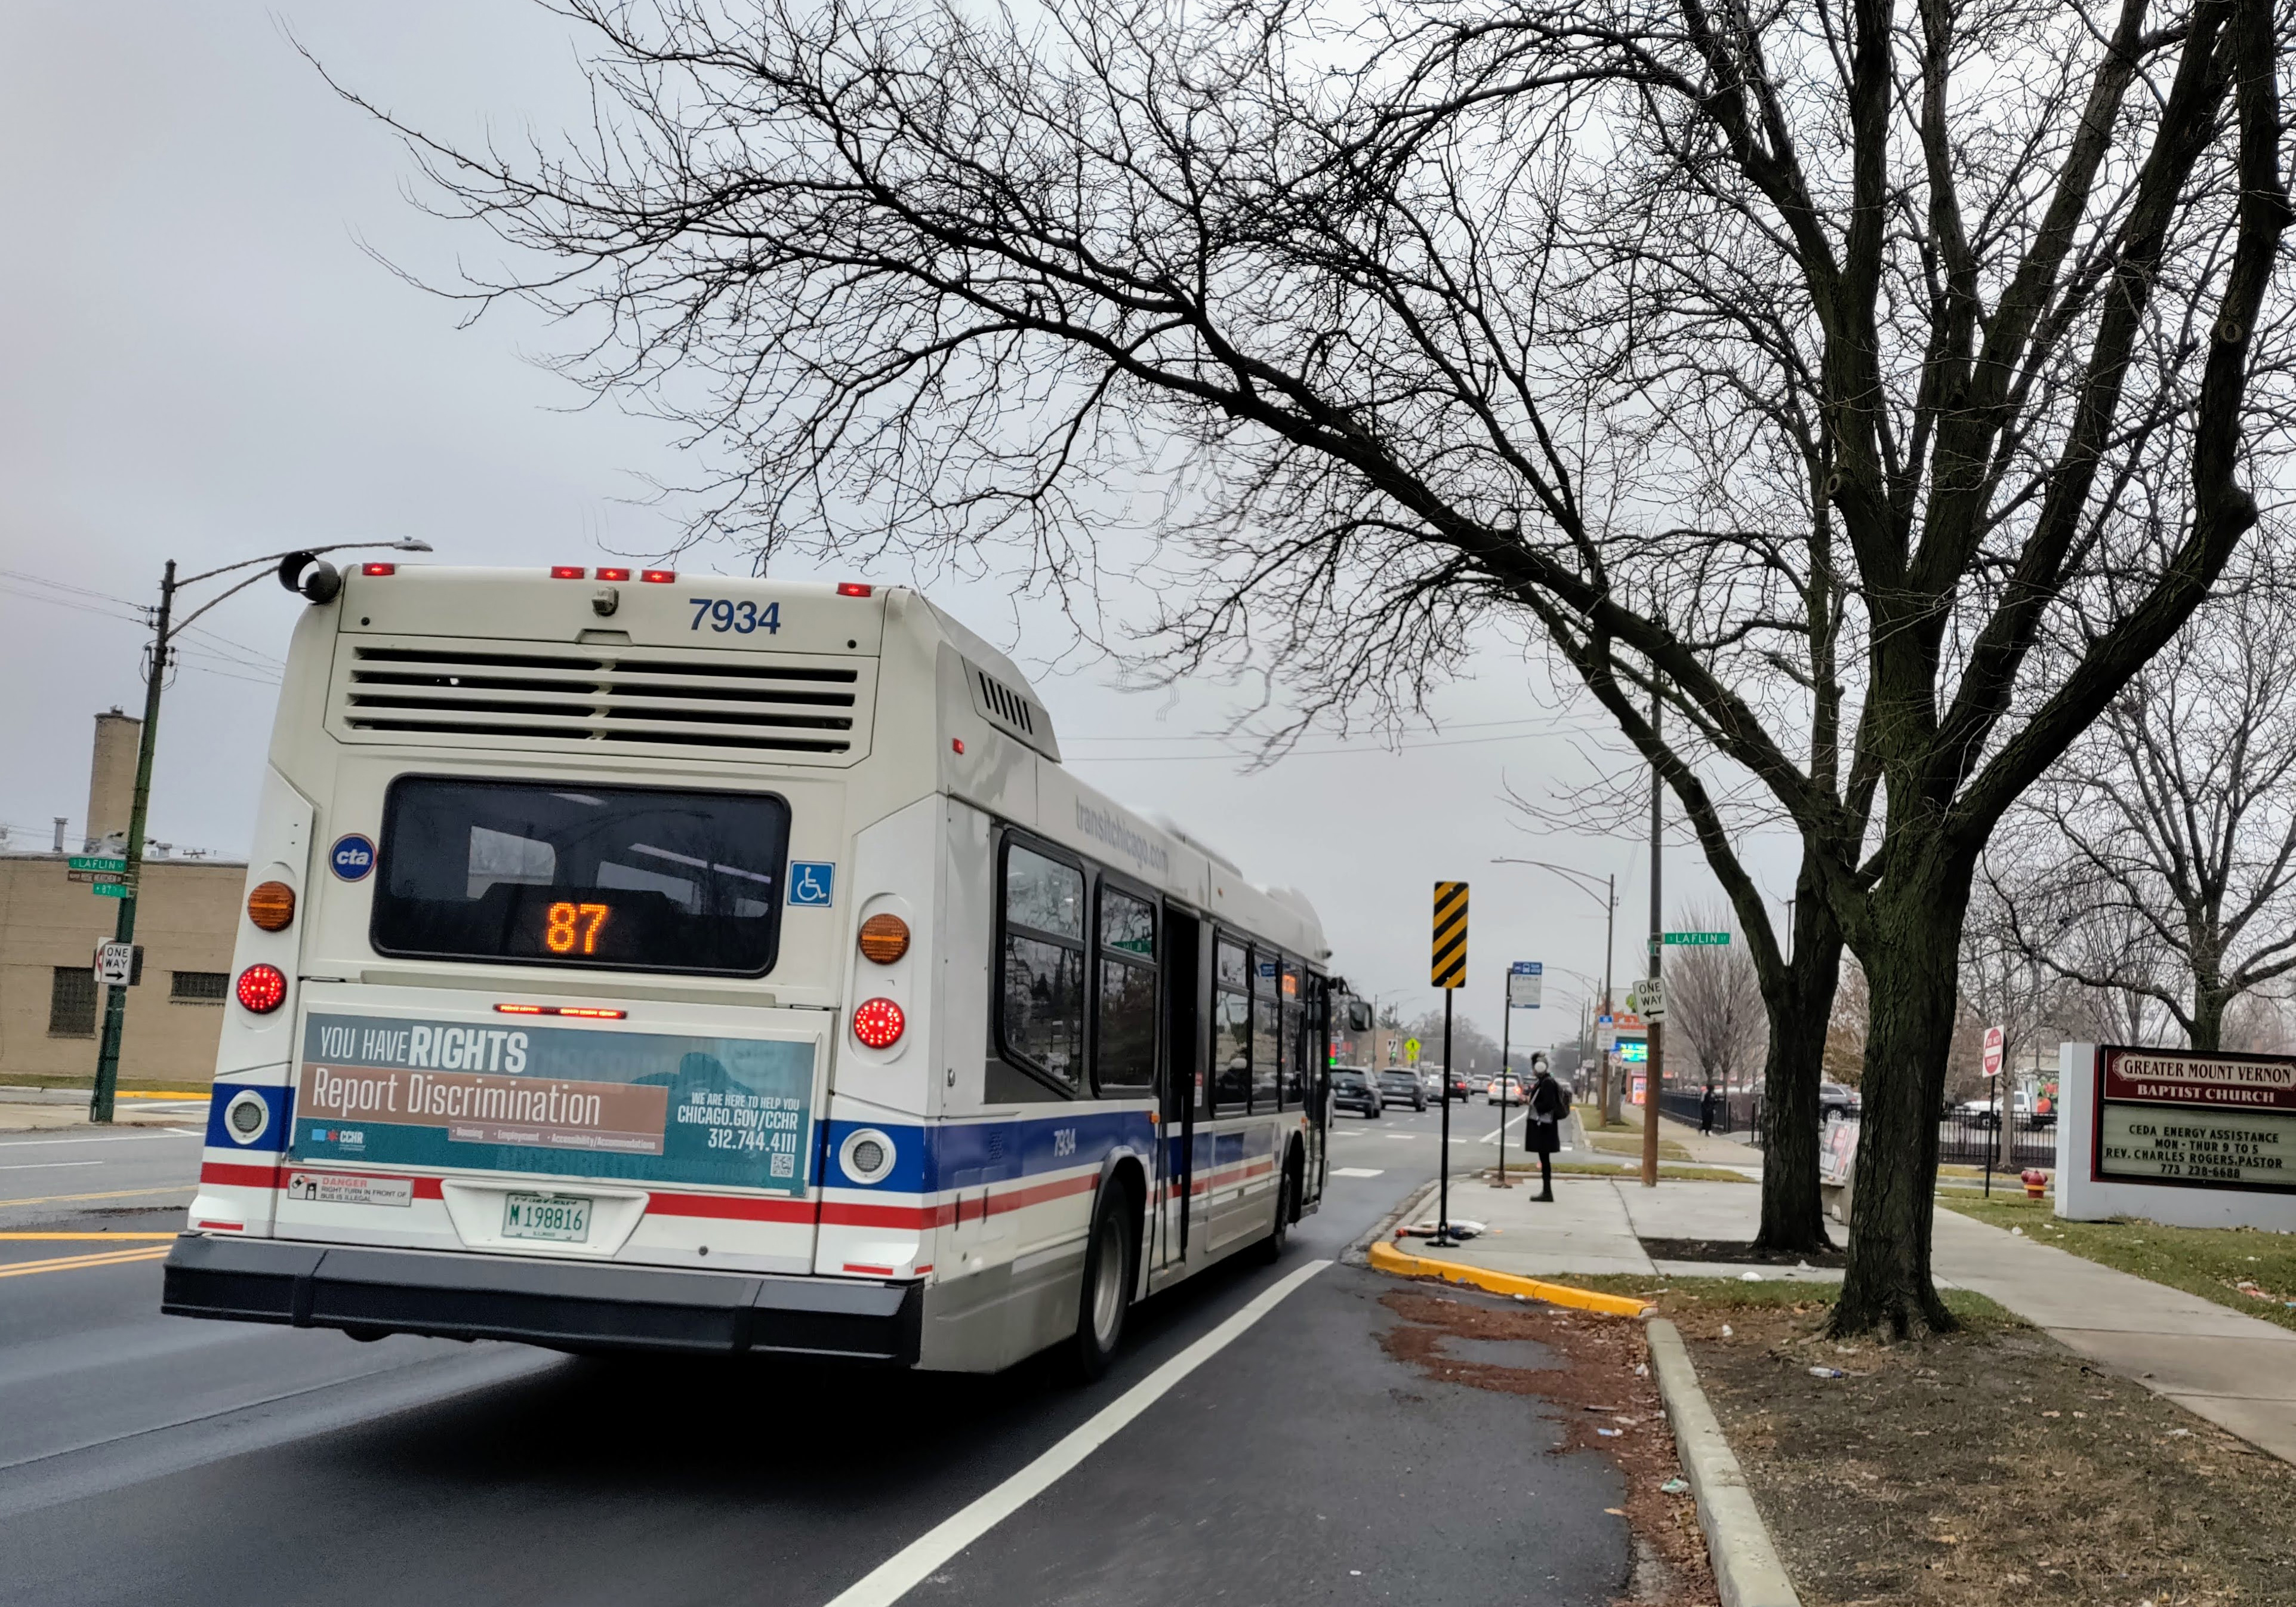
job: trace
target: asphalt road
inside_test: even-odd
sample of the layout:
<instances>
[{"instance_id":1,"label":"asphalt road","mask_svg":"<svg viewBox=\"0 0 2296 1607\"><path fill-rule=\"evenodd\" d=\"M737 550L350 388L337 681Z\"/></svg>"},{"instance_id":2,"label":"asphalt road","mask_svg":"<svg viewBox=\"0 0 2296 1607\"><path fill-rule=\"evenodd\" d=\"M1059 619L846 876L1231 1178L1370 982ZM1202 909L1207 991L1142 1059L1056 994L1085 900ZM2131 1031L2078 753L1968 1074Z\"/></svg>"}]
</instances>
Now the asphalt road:
<instances>
[{"instance_id":1,"label":"asphalt road","mask_svg":"<svg viewBox=\"0 0 2296 1607\"><path fill-rule=\"evenodd\" d=\"M926 1533L1015 1478L1111 1406L1312 1263L1336 1258L1435 1170L1437 1113L1339 1119L1328 1197L1273 1269L1242 1257L1136 1311L1126 1352L1106 1379L1080 1390L1041 1361L987 1380L787 1365L578 1361L520 1347L396 1339L363 1346L338 1334L161 1317L157 1260L61 1262L164 1242L0 1239L0 1603L719 1603L826 1607ZM1041 1603L1607 1603L1625 1588L1631 1560L1616 1470L1598 1455L1550 1454L1561 1431L1538 1400L1446 1382L1390 1357L1379 1341L1398 1319L1379 1301L1395 1284L1361 1267L1324 1266L1024 1503L920 1575L904 1603L1029 1607ZM189 1190L160 1194L196 1159L196 1140L165 1134L110 1140L0 1136L0 1232L168 1232ZM1488 1156L1495 1119L1478 1104L1455 1115L1456 1167Z\"/></svg>"}]
</instances>

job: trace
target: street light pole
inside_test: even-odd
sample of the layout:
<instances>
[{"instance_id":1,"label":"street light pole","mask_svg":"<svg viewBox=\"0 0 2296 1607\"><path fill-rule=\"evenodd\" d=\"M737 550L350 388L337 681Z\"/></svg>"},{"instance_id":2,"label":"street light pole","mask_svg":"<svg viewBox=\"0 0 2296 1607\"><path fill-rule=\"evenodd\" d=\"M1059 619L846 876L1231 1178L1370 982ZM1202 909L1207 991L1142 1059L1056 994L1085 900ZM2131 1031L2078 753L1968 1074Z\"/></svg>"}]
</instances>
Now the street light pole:
<instances>
[{"instance_id":1,"label":"street light pole","mask_svg":"<svg viewBox=\"0 0 2296 1607\"><path fill-rule=\"evenodd\" d=\"M1612 973L1617 904L1615 872L1605 877L1603 892L1597 892L1592 884L1595 879L1591 873L1551 862L1508 857L1494 857L1492 863L1521 865L1545 869L1566 878L1571 884L1603 904L1606 917L1605 960L1601 1013L1609 1014L1613 1013ZM1603 1122L1608 1125L1618 1118L1611 1107L1611 1051L1601 1051L1601 1103Z\"/></svg>"},{"instance_id":2,"label":"street light pole","mask_svg":"<svg viewBox=\"0 0 2296 1607\"><path fill-rule=\"evenodd\" d=\"M154 638L146 671L146 690L114 940L132 945L135 927L150 792L163 685L172 637L217 604L261 578L259 573L228 588L178 623L174 620L175 594L184 586L238 570L278 563L291 557L314 558L322 553L348 549L384 547L408 552L430 552L428 543L409 539L394 542L340 543L324 547L274 553L224 566L178 582L175 560L168 561L163 572L160 603L153 615ZM89 1120L106 1125L113 1120L127 987L108 983Z\"/></svg>"},{"instance_id":3,"label":"street light pole","mask_svg":"<svg viewBox=\"0 0 2296 1607\"><path fill-rule=\"evenodd\" d=\"M1648 1024L1645 1090L1642 1111L1643 1133L1641 1181L1644 1187L1655 1187L1658 1181L1659 1139L1658 1115L1663 1072L1663 1016L1652 1016ZM1649 975L1653 980L1660 980L1662 942L1661 866L1664 783L1659 767L1654 762L1652 775ZM1654 741L1658 737L1662 706L1655 675L1652 685L1652 726Z\"/></svg>"}]
</instances>

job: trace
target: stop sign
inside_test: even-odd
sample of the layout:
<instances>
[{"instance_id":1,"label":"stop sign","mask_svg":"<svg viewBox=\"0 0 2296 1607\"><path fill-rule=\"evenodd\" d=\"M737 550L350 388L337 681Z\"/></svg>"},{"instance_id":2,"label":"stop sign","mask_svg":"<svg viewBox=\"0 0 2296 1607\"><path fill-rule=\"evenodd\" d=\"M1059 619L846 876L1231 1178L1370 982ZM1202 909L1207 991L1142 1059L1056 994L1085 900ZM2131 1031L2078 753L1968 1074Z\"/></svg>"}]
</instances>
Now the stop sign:
<instances>
[{"instance_id":1,"label":"stop sign","mask_svg":"<svg viewBox=\"0 0 2296 1607\"><path fill-rule=\"evenodd\" d=\"M1999 1026L1990 1026L1984 1033L1981 1062L1983 1074L1988 1078L1997 1076L2002 1069L2004 1056L2005 1029Z\"/></svg>"}]
</instances>

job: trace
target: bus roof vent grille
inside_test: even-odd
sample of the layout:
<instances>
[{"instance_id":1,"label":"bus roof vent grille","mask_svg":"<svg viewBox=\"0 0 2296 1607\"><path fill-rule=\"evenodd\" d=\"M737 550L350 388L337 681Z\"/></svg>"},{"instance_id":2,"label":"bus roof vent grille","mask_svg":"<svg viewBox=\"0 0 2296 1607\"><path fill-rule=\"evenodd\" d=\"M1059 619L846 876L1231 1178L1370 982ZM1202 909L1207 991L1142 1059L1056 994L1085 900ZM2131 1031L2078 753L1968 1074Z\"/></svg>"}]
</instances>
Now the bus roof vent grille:
<instances>
[{"instance_id":1,"label":"bus roof vent grille","mask_svg":"<svg viewBox=\"0 0 2296 1607\"><path fill-rule=\"evenodd\" d=\"M804 762L848 764L865 754L874 687L873 660L770 659L752 654L692 654L669 650L593 645L570 650L548 644L347 641L338 672L337 728L351 739L486 747L560 747L570 743Z\"/></svg>"},{"instance_id":2,"label":"bus roof vent grille","mask_svg":"<svg viewBox=\"0 0 2296 1607\"><path fill-rule=\"evenodd\" d=\"M1056 762L1060 758L1048 714L1030 698L968 660L964 662L976 711L994 725Z\"/></svg>"}]
</instances>

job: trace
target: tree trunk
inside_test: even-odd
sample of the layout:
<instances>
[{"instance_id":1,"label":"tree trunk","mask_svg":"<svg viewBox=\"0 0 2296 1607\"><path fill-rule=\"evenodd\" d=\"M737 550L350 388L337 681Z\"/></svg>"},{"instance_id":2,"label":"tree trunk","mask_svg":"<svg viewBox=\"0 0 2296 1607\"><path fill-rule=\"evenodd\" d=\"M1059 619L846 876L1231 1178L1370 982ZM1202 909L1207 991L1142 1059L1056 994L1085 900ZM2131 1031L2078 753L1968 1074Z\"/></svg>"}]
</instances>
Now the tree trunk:
<instances>
[{"instance_id":1,"label":"tree trunk","mask_svg":"<svg viewBox=\"0 0 2296 1607\"><path fill-rule=\"evenodd\" d=\"M1933 1200L1946 1066L1956 1011L1958 943L1969 895L1969 871L1945 862L1941 850L1906 845L1912 874L1887 876L1873 898L1870 946L1859 945L1870 989L1870 1017L1862 1089L1863 1123L1857 1153L1846 1275L1830 1329L1837 1337L1885 1331L1897 1339L1956 1327L1935 1290L1931 1274Z\"/></svg>"},{"instance_id":2,"label":"tree trunk","mask_svg":"<svg viewBox=\"0 0 2296 1607\"><path fill-rule=\"evenodd\" d=\"M1762 1115L1764 1159L1760 1229L1755 1242L1757 1250L1802 1252L1828 1248L1819 1184L1820 1106L1824 1050L1839 977L1842 943L1838 928L1818 898L1806 887L1796 906L1793 955L1776 988L1765 989L1769 1030Z\"/></svg>"}]
</instances>

